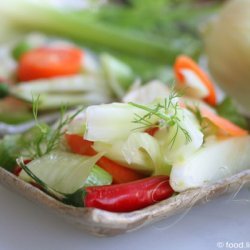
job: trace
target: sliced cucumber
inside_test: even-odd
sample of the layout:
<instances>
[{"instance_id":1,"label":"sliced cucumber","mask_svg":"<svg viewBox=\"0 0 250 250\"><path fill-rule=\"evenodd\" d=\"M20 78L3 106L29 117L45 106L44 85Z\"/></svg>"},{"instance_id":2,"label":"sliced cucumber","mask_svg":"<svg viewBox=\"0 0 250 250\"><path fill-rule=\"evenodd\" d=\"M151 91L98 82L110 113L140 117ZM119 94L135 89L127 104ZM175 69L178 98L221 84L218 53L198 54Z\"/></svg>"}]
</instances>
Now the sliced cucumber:
<instances>
[{"instance_id":1,"label":"sliced cucumber","mask_svg":"<svg viewBox=\"0 0 250 250\"><path fill-rule=\"evenodd\" d=\"M100 154L93 157L86 157L70 153L58 151L56 151L30 162L27 166L35 176L45 183L49 187L58 192L66 194L71 194L75 192L81 188L85 186L94 185L106 185L111 184L112 180L111 176L103 170L94 165L102 155ZM28 182L32 181L31 177L23 170L22 170L19 177Z\"/></svg>"},{"instance_id":2,"label":"sliced cucumber","mask_svg":"<svg viewBox=\"0 0 250 250\"><path fill-rule=\"evenodd\" d=\"M112 176L107 172L98 166L96 165L94 165L90 172L90 173L86 180L84 184L84 187L91 186L95 186L110 185L112 182Z\"/></svg>"}]
</instances>

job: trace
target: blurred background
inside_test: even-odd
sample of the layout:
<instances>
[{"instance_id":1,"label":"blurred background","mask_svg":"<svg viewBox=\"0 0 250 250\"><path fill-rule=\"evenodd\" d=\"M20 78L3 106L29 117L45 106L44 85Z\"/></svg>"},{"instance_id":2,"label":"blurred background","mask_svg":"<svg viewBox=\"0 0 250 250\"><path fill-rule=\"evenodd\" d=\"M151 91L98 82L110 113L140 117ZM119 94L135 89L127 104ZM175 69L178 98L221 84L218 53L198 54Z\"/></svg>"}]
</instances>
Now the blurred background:
<instances>
[{"instance_id":1,"label":"blurred background","mask_svg":"<svg viewBox=\"0 0 250 250\"><path fill-rule=\"evenodd\" d=\"M202 45L201 34L202 26L218 11L223 1L219 0L157 0L153 1L149 0L79 0L49 0L43 1L29 0L11 0L6 3L1 4L1 14L2 18L6 24L6 34L1 36L1 40L7 40L12 34L14 37L17 33L35 31L41 31L54 36L60 36L71 39L98 52L107 51L113 54L132 66L135 71L142 77L146 79L154 77L165 71L166 65L171 65L178 54L185 53L197 59L200 55L202 51Z\"/></svg>"},{"instance_id":2,"label":"blurred background","mask_svg":"<svg viewBox=\"0 0 250 250\"><path fill-rule=\"evenodd\" d=\"M104 84L100 89L100 84L91 92L83 94L87 105L118 100L125 94L138 79L143 84L155 78L169 84L174 82L172 67L177 56L181 54L185 54L198 61L220 87L231 97L236 101L236 105L244 115L249 116L250 112L249 84L250 78L249 68L250 64L250 48L248 35L250 30L249 0L153 0L48 0L44 1L32 0L9 0L0 3L0 17L1 21L0 36L0 62L2 66L0 70L0 77L7 81L15 84L21 81L16 77L17 59L13 60L13 51L22 50L31 41L33 47L50 43L53 39L60 43L66 41L83 48L86 61L84 66L83 73L98 75L99 79L106 79ZM0 101L0 121L14 124L29 120L31 116L27 106L15 101L14 105L4 101ZM32 98L19 93L23 92L22 85L17 89L11 89L12 95L29 103ZM71 95L64 93L65 100L73 105L80 104L72 101ZM59 104L54 98L52 108L47 105L45 109L58 108ZM23 108L20 116L20 108L17 114L13 111L13 107ZM10 117L6 116L6 110L12 111ZM61 94L55 97L61 100ZM11 117L16 115L18 119Z\"/></svg>"}]
</instances>

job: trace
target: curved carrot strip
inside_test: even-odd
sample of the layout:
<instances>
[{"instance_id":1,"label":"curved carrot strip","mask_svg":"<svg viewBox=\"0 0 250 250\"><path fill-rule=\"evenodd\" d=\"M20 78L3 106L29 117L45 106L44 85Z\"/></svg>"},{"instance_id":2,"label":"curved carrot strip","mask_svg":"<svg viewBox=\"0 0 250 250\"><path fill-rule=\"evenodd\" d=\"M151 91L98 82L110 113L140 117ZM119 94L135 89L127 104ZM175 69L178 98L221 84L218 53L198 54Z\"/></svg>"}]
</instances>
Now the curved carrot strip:
<instances>
[{"instance_id":1,"label":"curved carrot strip","mask_svg":"<svg viewBox=\"0 0 250 250\"><path fill-rule=\"evenodd\" d=\"M207 109L203 108L202 107L201 112L202 116L209 119L209 120L219 128L226 133L231 136L244 136L248 135L248 131L241 128L230 121L214 113Z\"/></svg>"},{"instance_id":2,"label":"curved carrot strip","mask_svg":"<svg viewBox=\"0 0 250 250\"><path fill-rule=\"evenodd\" d=\"M182 69L187 69L191 70L199 77L201 81L209 91L209 96L203 99L205 100L205 101L213 106L217 105L216 104L216 94L214 86L212 82L204 71L190 58L184 55L180 55L182 56L177 57L174 67L175 74L180 83L184 83L185 80L184 77L181 72Z\"/></svg>"},{"instance_id":3,"label":"curved carrot strip","mask_svg":"<svg viewBox=\"0 0 250 250\"><path fill-rule=\"evenodd\" d=\"M116 184L121 183L125 183L141 179L145 177L145 176L133 170L123 166L111 160L106 157L102 157L97 163L98 166L105 170L112 175L113 179L113 183Z\"/></svg>"}]
</instances>

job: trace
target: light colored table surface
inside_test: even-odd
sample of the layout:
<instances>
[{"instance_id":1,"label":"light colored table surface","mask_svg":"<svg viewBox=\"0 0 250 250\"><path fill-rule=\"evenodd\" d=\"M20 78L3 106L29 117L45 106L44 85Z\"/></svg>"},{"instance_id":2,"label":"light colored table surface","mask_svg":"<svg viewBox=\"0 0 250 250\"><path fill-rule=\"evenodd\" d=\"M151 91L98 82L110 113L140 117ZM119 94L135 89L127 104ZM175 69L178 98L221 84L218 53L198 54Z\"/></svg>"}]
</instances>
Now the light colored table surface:
<instances>
[{"instance_id":1,"label":"light colored table surface","mask_svg":"<svg viewBox=\"0 0 250 250\"><path fill-rule=\"evenodd\" d=\"M176 250L181 249L193 250L231 249L236 249L237 244L235 248L230 248L231 243L245 243L249 242L249 250L250 248L250 191L247 189L242 190L234 199L232 195L220 198L205 205L196 207L187 213L165 220L132 233L111 238L96 238L76 229L59 218L54 216L44 209L5 189L0 186L0 250L74 250L83 249L90 250L94 249L107 250L116 250L129 249L133 250L146 249L158 250L159 249L172 249ZM218 248L216 242L223 242L224 247Z\"/></svg>"}]
</instances>

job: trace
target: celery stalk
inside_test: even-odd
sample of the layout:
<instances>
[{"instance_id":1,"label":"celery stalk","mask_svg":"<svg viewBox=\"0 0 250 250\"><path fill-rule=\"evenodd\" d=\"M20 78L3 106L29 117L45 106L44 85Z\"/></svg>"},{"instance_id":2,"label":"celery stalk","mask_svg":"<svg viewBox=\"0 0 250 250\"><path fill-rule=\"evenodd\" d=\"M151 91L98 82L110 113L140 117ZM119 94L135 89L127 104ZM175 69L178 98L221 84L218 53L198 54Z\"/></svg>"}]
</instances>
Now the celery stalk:
<instances>
[{"instance_id":1,"label":"celery stalk","mask_svg":"<svg viewBox=\"0 0 250 250\"><path fill-rule=\"evenodd\" d=\"M111 48L118 51L156 60L164 63L173 61L177 53L176 49L162 41L154 37L143 34L140 31L135 34L106 24L106 25L92 18L81 16L56 9L43 3L43 5L39 4L35 4L27 1L15 0L11 0L0 4L2 14L3 14L8 18L12 20L13 24L28 30L33 29L39 30L45 32L66 36L77 41L106 47Z\"/></svg>"}]
</instances>

